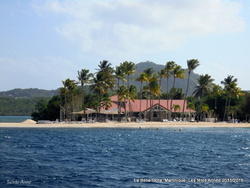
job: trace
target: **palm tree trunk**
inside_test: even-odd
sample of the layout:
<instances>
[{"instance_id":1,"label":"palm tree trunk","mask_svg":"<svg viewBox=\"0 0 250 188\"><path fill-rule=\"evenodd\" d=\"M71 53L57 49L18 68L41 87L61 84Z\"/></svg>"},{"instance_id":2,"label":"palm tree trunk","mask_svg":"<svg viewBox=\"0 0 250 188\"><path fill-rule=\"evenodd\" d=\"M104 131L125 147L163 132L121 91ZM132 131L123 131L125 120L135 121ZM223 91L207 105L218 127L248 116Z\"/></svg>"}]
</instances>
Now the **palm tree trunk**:
<instances>
[{"instance_id":1,"label":"palm tree trunk","mask_svg":"<svg viewBox=\"0 0 250 188\"><path fill-rule=\"evenodd\" d=\"M231 96L230 98L229 96L228 105L227 109L228 109L230 109L231 100ZM228 110L227 111L226 116L226 120L228 120L228 114L229 116Z\"/></svg>"},{"instance_id":2,"label":"palm tree trunk","mask_svg":"<svg viewBox=\"0 0 250 188\"><path fill-rule=\"evenodd\" d=\"M85 105L84 104L85 100L84 96L85 98L84 88L82 84L82 95L83 99L82 97L83 105L82 106L84 107L83 111L84 109L84 115L85 115ZM87 122L87 116L85 116L85 121Z\"/></svg>"},{"instance_id":3,"label":"palm tree trunk","mask_svg":"<svg viewBox=\"0 0 250 188\"><path fill-rule=\"evenodd\" d=\"M150 94L150 120L152 123L152 94Z\"/></svg>"},{"instance_id":4,"label":"palm tree trunk","mask_svg":"<svg viewBox=\"0 0 250 188\"><path fill-rule=\"evenodd\" d=\"M126 99L124 97L124 104L125 116L125 120L128 121L128 117L126 103Z\"/></svg>"},{"instance_id":5,"label":"palm tree trunk","mask_svg":"<svg viewBox=\"0 0 250 188\"><path fill-rule=\"evenodd\" d=\"M169 78L167 77L167 97L166 95L167 101L167 108L169 108L169 93L168 92L169 92L168 89L169 82ZM169 112L167 112L167 119L169 119ZM169 109L169 110L170 110L171 109Z\"/></svg>"},{"instance_id":6,"label":"palm tree trunk","mask_svg":"<svg viewBox=\"0 0 250 188\"><path fill-rule=\"evenodd\" d=\"M200 104L198 110L197 118L197 122L199 122L201 120L200 117L200 112L203 101L203 88L202 90L200 100Z\"/></svg>"},{"instance_id":7,"label":"palm tree trunk","mask_svg":"<svg viewBox=\"0 0 250 188\"><path fill-rule=\"evenodd\" d=\"M190 72L188 76L188 81L186 91L184 98L183 106L182 113L182 122L184 119L184 109L185 111L184 107L185 108L187 93L188 93L190 78Z\"/></svg>"},{"instance_id":8,"label":"palm tree trunk","mask_svg":"<svg viewBox=\"0 0 250 188\"><path fill-rule=\"evenodd\" d=\"M215 98L215 107L214 114L214 118L215 122L214 120L215 124L217 122L216 117L217 119L217 98Z\"/></svg>"},{"instance_id":9,"label":"palm tree trunk","mask_svg":"<svg viewBox=\"0 0 250 188\"><path fill-rule=\"evenodd\" d=\"M73 93L72 91L71 98L72 103L71 108L71 112L74 112L74 106L75 108L74 101ZM72 116L71 115L71 117L72 117Z\"/></svg>"},{"instance_id":10,"label":"palm tree trunk","mask_svg":"<svg viewBox=\"0 0 250 188\"><path fill-rule=\"evenodd\" d=\"M171 98L170 107L172 113L172 106L173 96L171 94ZM175 82L176 78L174 76L173 87L172 87L174 90L175 86Z\"/></svg>"},{"instance_id":11,"label":"palm tree trunk","mask_svg":"<svg viewBox=\"0 0 250 188\"><path fill-rule=\"evenodd\" d=\"M127 85L128 89L128 96L129 94L128 103L128 107L129 109L128 116L130 119L131 121L131 106L130 95L129 86L130 88L129 79L129 75L127 75L128 77L128 87Z\"/></svg>"},{"instance_id":12,"label":"palm tree trunk","mask_svg":"<svg viewBox=\"0 0 250 188\"><path fill-rule=\"evenodd\" d=\"M142 115L141 112L142 114L141 109L142 95L142 81L141 83L141 93L140 106L140 122L142 119Z\"/></svg>"},{"instance_id":13,"label":"palm tree trunk","mask_svg":"<svg viewBox=\"0 0 250 188\"><path fill-rule=\"evenodd\" d=\"M68 116L67 111L67 105L66 92L65 94L65 102L64 115L64 119L65 121L67 117L68 119L67 114Z\"/></svg>"},{"instance_id":14,"label":"palm tree trunk","mask_svg":"<svg viewBox=\"0 0 250 188\"><path fill-rule=\"evenodd\" d=\"M160 106L161 105L160 94L159 95L159 105L158 109L159 121L161 120ZM162 83L161 77L159 81L160 89L161 87L161 81Z\"/></svg>"},{"instance_id":15,"label":"palm tree trunk","mask_svg":"<svg viewBox=\"0 0 250 188\"><path fill-rule=\"evenodd\" d=\"M120 103L119 100L119 96L117 93L117 102L118 116L118 122L122 121L121 120L121 107L119 103ZM119 83L120 79L118 77L118 83L117 87L119 87L116 89L119 89L120 85Z\"/></svg>"},{"instance_id":16,"label":"palm tree trunk","mask_svg":"<svg viewBox=\"0 0 250 188\"><path fill-rule=\"evenodd\" d=\"M100 116L101 104L102 95L101 92L98 96L98 114L97 112L98 116L97 114L97 120L99 121L100 120Z\"/></svg>"},{"instance_id":17,"label":"palm tree trunk","mask_svg":"<svg viewBox=\"0 0 250 188\"><path fill-rule=\"evenodd\" d=\"M227 96L225 106L224 114L223 119L224 122L225 120L225 119L227 111L228 99L228 94Z\"/></svg>"}]
</instances>

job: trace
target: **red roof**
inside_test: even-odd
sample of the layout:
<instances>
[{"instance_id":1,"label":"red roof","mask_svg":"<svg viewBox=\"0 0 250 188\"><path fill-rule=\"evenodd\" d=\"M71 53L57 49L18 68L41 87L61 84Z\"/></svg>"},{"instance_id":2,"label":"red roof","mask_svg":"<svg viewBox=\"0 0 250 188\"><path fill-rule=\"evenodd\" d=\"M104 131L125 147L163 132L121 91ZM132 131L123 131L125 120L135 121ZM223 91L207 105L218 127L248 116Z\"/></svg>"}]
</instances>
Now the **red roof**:
<instances>
[{"instance_id":1,"label":"red roof","mask_svg":"<svg viewBox=\"0 0 250 188\"><path fill-rule=\"evenodd\" d=\"M141 105L141 110L142 112L147 110L150 109L150 100L145 99L139 100L141 99L137 99L133 102L131 99L130 102L131 106L129 105L129 101L126 101L126 109L127 111L140 112L140 103ZM160 102L157 98L157 100L152 100L152 105L160 105L167 110L174 112L174 111L173 107L172 109L170 108L171 102L171 100L160 100ZM174 105L178 105L180 106L180 110L175 111L177 112L182 112L183 107L184 103L184 100L172 100L172 106ZM118 107L117 102L117 95L111 97L112 105L113 106L109 109L117 108ZM193 110L184 108L184 112L196 112ZM187 102L185 102L185 107L187 106ZM122 111L124 111L124 108L122 108Z\"/></svg>"}]
</instances>

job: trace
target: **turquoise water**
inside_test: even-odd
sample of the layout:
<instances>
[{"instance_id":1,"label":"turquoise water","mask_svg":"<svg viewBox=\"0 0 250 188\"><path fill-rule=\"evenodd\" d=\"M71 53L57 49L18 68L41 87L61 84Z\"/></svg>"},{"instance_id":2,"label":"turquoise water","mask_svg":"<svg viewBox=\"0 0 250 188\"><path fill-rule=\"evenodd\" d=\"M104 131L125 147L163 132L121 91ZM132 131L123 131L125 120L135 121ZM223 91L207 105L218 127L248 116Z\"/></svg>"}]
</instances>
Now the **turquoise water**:
<instances>
[{"instance_id":1,"label":"turquoise water","mask_svg":"<svg viewBox=\"0 0 250 188\"><path fill-rule=\"evenodd\" d=\"M0 122L9 122L7 123L12 122L14 123L15 122L20 122L24 121L28 119L31 119L31 116L0 116Z\"/></svg>"},{"instance_id":2,"label":"turquoise water","mask_svg":"<svg viewBox=\"0 0 250 188\"><path fill-rule=\"evenodd\" d=\"M184 128L182 132L169 128L157 130L139 129L83 128L34 128L0 128L0 146L1 150L0 157L0 187L21 187L23 186L34 187L101 187L105 188L114 187L224 187L250 187L250 129L244 128Z\"/></svg>"}]
</instances>

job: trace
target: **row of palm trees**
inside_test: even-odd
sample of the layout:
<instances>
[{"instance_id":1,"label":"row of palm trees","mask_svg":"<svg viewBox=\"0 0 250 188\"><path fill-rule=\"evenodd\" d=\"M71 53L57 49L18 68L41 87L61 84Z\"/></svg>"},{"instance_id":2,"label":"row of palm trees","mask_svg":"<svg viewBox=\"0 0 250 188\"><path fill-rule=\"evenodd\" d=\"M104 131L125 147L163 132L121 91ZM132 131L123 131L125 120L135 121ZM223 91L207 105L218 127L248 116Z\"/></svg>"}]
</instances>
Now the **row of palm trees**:
<instances>
[{"instance_id":1,"label":"row of palm trees","mask_svg":"<svg viewBox=\"0 0 250 188\"><path fill-rule=\"evenodd\" d=\"M172 61L168 61L162 70L158 71L157 73L151 68L147 68L134 79L140 83L139 94L136 86L130 84L130 80L132 80L132 76L136 73L136 67L135 63L126 61L122 63L114 69L109 62L105 60L100 62L96 73L90 73L88 69L83 69L78 72L78 82L68 79L63 82L63 86L60 91L60 93L63 98L62 106L66 109L71 109L66 112L80 110L79 107L79 103L83 105L80 108L84 108L87 106L94 108L99 112L102 107L106 108L110 107L111 103L109 96L110 93L117 94L117 101L120 105L118 105L120 118L121 104L128 103L129 109L127 109L125 104L125 117L130 118L131 114L127 113L127 111L131 112L131 101L133 101L137 98L142 99L144 95L149 99L149 107L152 108L152 99L159 98L159 104L161 100L162 87L165 87L167 91L166 99L169 99L171 110L178 108L173 102L173 96L170 91L176 89L175 87L176 79L182 79L187 78L187 86L182 98L187 99L190 85L190 75L200 64L197 59L191 59L187 60L187 74L185 74L186 71L179 65ZM206 74L200 76L197 80L197 84L193 93L194 97L199 98L199 107L196 109L199 114L204 111L202 107L203 105L203 99L206 95L211 94L218 96L222 93L222 88L214 83L213 85L213 80L210 75ZM233 76L228 76L225 80L220 83L224 85L224 92L226 92L227 96L225 111L223 119L226 119L232 98L241 94L240 90L237 86L237 79L233 79ZM86 86L87 84L96 100L84 101L86 94ZM167 78L167 85L162 86L162 79ZM76 102L75 97L79 97L79 95L82 96L82 100ZM169 79L173 78L173 83L172 88L169 84ZM194 109L194 104L188 104L189 107ZM182 118L184 118L184 109L182 109ZM184 102L183 106L187 105L185 99ZM81 87L80 92L79 91L78 83ZM141 113L141 99L140 101L140 111ZM152 109L151 111L151 120L152 118ZM140 119L142 118L140 113Z\"/></svg>"}]
</instances>

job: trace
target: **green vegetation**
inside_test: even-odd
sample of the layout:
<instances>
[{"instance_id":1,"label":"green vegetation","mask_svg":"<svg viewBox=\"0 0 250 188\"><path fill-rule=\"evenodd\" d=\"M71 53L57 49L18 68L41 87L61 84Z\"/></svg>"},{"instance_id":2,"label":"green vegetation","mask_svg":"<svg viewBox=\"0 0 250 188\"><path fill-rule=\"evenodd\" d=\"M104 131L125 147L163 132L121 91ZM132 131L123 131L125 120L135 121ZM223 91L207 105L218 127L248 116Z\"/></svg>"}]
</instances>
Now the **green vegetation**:
<instances>
[{"instance_id":1,"label":"green vegetation","mask_svg":"<svg viewBox=\"0 0 250 188\"><path fill-rule=\"evenodd\" d=\"M6 97L0 97L0 115L5 116L30 116L33 111L34 113L35 107L35 105L42 99L46 101L50 100L48 99L50 98L43 98L39 97L33 98L24 98Z\"/></svg>"},{"instance_id":2,"label":"green vegetation","mask_svg":"<svg viewBox=\"0 0 250 188\"><path fill-rule=\"evenodd\" d=\"M38 120L53 120L59 119L60 109L61 99L59 95L55 96L53 96L49 101L45 99L43 99L39 100L35 106L35 109L31 116L32 116L33 120L37 121Z\"/></svg>"},{"instance_id":3,"label":"green vegetation","mask_svg":"<svg viewBox=\"0 0 250 188\"><path fill-rule=\"evenodd\" d=\"M13 90L2 92L0 92L0 115L5 116L30 116L33 111L34 113L35 109L35 105L41 100L49 101L50 98L54 95L58 95L58 91L56 90L52 90L32 89L13 89Z\"/></svg>"},{"instance_id":4,"label":"green vegetation","mask_svg":"<svg viewBox=\"0 0 250 188\"><path fill-rule=\"evenodd\" d=\"M50 120L70 118L72 112L83 110L90 108L100 112L101 108L109 108L111 104L110 96L117 94L117 100L121 103L125 102L129 104L136 99L146 99L148 107L151 108L153 99L169 99L173 113L179 107L172 103L173 99L187 99L187 109L196 110L197 114L196 119L201 121L207 118L215 118L216 121L233 121L237 119L248 122L250 114L250 96L249 92L243 92L238 86L238 80L229 74L225 79L220 82L221 86L214 83L214 79L209 74L199 75L193 73L194 69L198 68L200 64L196 59L187 60L187 69L184 69L179 65L172 61L168 61L165 66L155 64L151 62L140 63L136 65L132 62L125 61L115 68L106 60L101 61L96 72L92 74L86 68L78 71L78 80L67 79L61 82L63 86L59 89L59 95L52 97L52 92L46 93L51 97L47 98L31 98L36 94L28 94L24 95L20 90L14 90L11 92L1 92L0 94L5 97L0 97L0 115L29 115L33 112L32 117L36 120L43 119ZM130 109L125 109L125 118L131 118ZM37 89L28 89L32 92L37 92ZM27 98L17 98L17 96L24 96ZM177 115L177 112L172 114L172 117ZM120 116L120 108L119 110L119 118Z\"/></svg>"},{"instance_id":5,"label":"green vegetation","mask_svg":"<svg viewBox=\"0 0 250 188\"><path fill-rule=\"evenodd\" d=\"M187 99L187 108L192 109L197 111L197 121L201 121L207 118L214 118L214 120L229 121L234 121L235 119L248 120L249 114L250 99L249 94L243 93L237 85L237 79L230 75L224 79L221 83L224 87L214 84L214 79L208 74L198 76L192 72L200 65L199 61L195 59L187 60L187 68L186 70L172 61L167 62L165 66L156 65L151 62L141 63L136 65L132 62L125 61L114 69L109 62L105 60L100 62L96 73L92 74L86 68L78 72L78 81L67 79L62 82L64 86L59 89L60 97L58 96L56 105L49 107L50 102L41 104L37 106L37 114L33 115L34 119L59 119L60 110L59 105L63 114L62 119L70 118L71 113L77 111L84 110L88 107L94 109L99 113L101 108L109 108L111 104L110 96L117 94L117 101L121 103L123 102L128 103L130 108L131 102L136 99L147 99L147 103L150 108L152 107L152 99L169 99L173 112L172 117L175 117L180 106L172 103L173 99ZM129 109L125 109L125 118L132 118ZM51 108L57 108L53 113L58 115L51 117L49 116ZM39 114L45 114L45 116L39 116ZM119 110L119 118L120 116L120 108ZM182 119L184 114L182 111Z\"/></svg>"},{"instance_id":6,"label":"green vegetation","mask_svg":"<svg viewBox=\"0 0 250 188\"><path fill-rule=\"evenodd\" d=\"M32 88L28 89L14 89L9 91L1 92L0 93L0 97L7 97L24 98L29 98L46 97L52 97L54 95L59 95L58 90L47 90Z\"/></svg>"}]
</instances>

